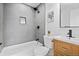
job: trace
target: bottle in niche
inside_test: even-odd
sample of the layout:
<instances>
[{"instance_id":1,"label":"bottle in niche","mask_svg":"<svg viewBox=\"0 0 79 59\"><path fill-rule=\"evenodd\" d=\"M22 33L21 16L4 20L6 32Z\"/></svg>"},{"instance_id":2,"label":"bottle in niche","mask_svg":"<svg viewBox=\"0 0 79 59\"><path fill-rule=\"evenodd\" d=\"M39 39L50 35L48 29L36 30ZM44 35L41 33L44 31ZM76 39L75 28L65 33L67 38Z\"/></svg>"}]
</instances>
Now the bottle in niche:
<instances>
[{"instance_id":1,"label":"bottle in niche","mask_svg":"<svg viewBox=\"0 0 79 59\"><path fill-rule=\"evenodd\" d=\"M52 35L51 31L48 31L48 36L51 36Z\"/></svg>"}]
</instances>

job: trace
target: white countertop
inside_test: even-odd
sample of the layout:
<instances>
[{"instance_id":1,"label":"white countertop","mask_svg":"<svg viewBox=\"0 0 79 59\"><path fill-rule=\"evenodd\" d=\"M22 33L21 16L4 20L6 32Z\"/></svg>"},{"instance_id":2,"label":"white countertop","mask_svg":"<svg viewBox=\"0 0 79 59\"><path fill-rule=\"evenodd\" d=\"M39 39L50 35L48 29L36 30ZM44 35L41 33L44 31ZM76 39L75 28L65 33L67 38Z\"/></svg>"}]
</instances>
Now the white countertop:
<instances>
[{"instance_id":1,"label":"white countertop","mask_svg":"<svg viewBox=\"0 0 79 59\"><path fill-rule=\"evenodd\" d=\"M70 38L69 40L69 37L65 37L61 36L63 37L59 36L55 36L54 39L59 40L70 43L74 44L79 45L79 38Z\"/></svg>"},{"instance_id":2,"label":"white countertop","mask_svg":"<svg viewBox=\"0 0 79 59\"><path fill-rule=\"evenodd\" d=\"M50 40L57 39L55 40L60 40L66 42L74 44L79 45L79 38L70 38L69 40L69 37L57 35L53 36L46 36L48 35L44 36L52 39Z\"/></svg>"}]
</instances>

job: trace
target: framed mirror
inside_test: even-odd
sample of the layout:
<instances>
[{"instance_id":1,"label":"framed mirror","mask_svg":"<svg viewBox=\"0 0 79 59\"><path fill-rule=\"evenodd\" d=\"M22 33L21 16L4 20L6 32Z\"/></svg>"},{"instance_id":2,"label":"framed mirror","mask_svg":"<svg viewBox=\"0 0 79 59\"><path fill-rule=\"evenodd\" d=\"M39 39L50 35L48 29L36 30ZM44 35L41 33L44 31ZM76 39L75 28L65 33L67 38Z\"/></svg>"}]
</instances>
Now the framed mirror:
<instances>
[{"instance_id":1,"label":"framed mirror","mask_svg":"<svg viewBox=\"0 0 79 59\"><path fill-rule=\"evenodd\" d=\"M60 6L60 27L63 28L78 28L79 26L79 3L61 3Z\"/></svg>"}]
</instances>

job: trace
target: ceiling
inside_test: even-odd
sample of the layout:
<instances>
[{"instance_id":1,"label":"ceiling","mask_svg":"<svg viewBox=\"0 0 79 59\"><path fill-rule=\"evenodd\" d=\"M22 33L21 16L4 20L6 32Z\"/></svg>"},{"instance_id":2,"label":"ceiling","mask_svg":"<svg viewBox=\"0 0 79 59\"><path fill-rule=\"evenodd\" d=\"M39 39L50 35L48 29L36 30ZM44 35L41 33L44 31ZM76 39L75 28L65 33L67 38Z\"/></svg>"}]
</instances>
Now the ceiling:
<instances>
[{"instance_id":1,"label":"ceiling","mask_svg":"<svg viewBox=\"0 0 79 59\"><path fill-rule=\"evenodd\" d=\"M38 6L40 3L23 3L30 6L34 8Z\"/></svg>"}]
</instances>

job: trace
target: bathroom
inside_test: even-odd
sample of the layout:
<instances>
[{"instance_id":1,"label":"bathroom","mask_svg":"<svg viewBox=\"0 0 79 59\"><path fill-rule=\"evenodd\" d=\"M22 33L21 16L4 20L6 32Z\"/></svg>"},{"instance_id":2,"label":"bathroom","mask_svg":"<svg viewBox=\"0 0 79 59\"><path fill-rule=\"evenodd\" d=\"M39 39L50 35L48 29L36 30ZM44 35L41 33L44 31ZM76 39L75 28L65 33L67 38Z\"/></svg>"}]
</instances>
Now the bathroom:
<instances>
[{"instance_id":1,"label":"bathroom","mask_svg":"<svg viewBox=\"0 0 79 59\"><path fill-rule=\"evenodd\" d=\"M54 52L55 48L55 44L56 42L60 41L61 42L65 42L66 44L66 42L71 45L71 44L73 44L75 47L74 41L78 46L79 42L77 39L78 37L79 39L79 34L78 34L79 32L78 23L75 23L74 27L72 24L74 22L68 23L69 22L72 20L68 21L67 23L66 19L65 21L66 17L64 16L62 17L63 12L66 7L66 9L69 8L74 8L76 6L77 6L78 9L79 3L68 3L70 4L66 3L0 3L0 55L3 56L41 56L39 55L44 56L52 56L56 55L57 57L57 55L61 56L66 54L67 55L72 55L72 51L71 54L69 53L71 52L68 52L69 54L65 53L61 54L62 53L57 54L58 52L56 51L57 53L55 54L54 55L55 51ZM69 14L66 14L67 17L67 21L68 20L69 20L68 17ZM73 52L77 54L73 54L74 55L79 55L79 53ZM77 9L75 13L75 14L79 12ZM70 49L71 46L70 47L67 47L67 49ZM75 17L74 15L75 18L77 16L78 18L78 13ZM71 7L71 5L75 6L73 7ZM75 48L79 48L79 46L77 47ZM68 35L72 34L71 35L71 36ZM57 41L57 38L59 40ZM65 47L64 50L66 50ZM70 7L69 7L66 6L70 6ZM65 15L65 13L63 14ZM76 22L78 22L77 20ZM68 34L69 32L70 34ZM70 45L66 45L68 46ZM71 30L71 33L70 32ZM25 52L27 53L24 53Z\"/></svg>"}]
</instances>

